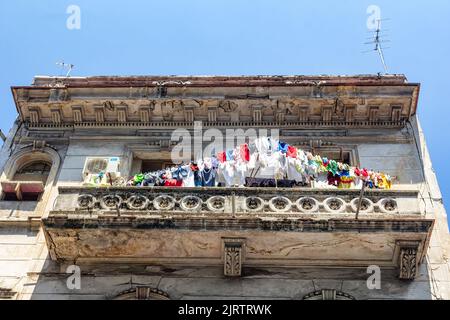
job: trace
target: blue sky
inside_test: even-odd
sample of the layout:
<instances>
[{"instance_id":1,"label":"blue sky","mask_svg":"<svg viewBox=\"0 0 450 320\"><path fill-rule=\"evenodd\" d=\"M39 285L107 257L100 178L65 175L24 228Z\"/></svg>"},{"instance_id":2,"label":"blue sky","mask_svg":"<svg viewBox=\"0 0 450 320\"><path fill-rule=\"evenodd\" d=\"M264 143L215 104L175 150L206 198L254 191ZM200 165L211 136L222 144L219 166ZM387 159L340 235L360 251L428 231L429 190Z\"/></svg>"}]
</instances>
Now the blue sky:
<instances>
[{"instance_id":1,"label":"blue sky","mask_svg":"<svg viewBox=\"0 0 450 320\"><path fill-rule=\"evenodd\" d=\"M62 60L75 64L72 75L80 76L99 75L213 74L232 75L255 74L361 74L382 72L382 67L375 53L361 53L370 48L363 45L369 35L366 23L369 16L366 11L369 5L377 5L381 10L381 17L391 19L383 22L383 29L387 29L390 49L385 52L389 73L405 73L409 81L422 83L418 112L445 200L450 198L450 171L447 165L450 140L447 133L450 113L446 108L450 100L447 95L450 89L450 0L420 1L356 0L352 1L244 0L170 0L166 1L132 0L124 1L102 0L19 0L9 1L1 0L0 8L0 129L8 131L16 116L9 86L30 84L34 75L59 75L61 71L55 63ZM78 5L81 10L81 30L70 30L65 26L69 16L66 12L68 5Z\"/></svg>"}]
</instances>

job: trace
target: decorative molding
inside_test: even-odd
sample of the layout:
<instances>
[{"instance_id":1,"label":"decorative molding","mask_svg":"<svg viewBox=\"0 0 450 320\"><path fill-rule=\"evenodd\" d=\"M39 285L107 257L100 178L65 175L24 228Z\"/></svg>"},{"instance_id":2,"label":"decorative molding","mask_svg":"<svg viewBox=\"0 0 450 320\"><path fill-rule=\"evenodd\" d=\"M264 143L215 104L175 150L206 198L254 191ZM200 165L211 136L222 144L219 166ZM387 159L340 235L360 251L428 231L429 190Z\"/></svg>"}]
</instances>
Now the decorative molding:
<instances>
[{"instance_id":1,"label":"decorative molding","mask_svg":"<svg viewBox=\"0 0 450 320\"><path fill-rule=\"evenodd\" d=\"M63 88L51 88L49 91L49 97L48 102L51 103L66 101L68 98L68 93L67 89Z\"/></svg>"},{"instance_id":2,"label":"decorative molding","mask_svg":"<svg viewBox=\"0 0 450 320\"><path fill-rule=\"evenodd\" d=\"M219 108L223 109L225 113L232 113L236 111L238 107L237 103L234 102L229 100L220 100L219 103Z\"/></svg>"},{"instance_id":3,"label":"decorative molding","mask_svg":"<svg viewBox=\"0 0 450 320\"><path fill-rule=\"evenodd\" d=\"M78 206L71 209L76 210L94 209L113 210L118 208L125 211L165 211L199 213L209 213L218 211L206 204L214 203L217 198L216 193L207 191L197 192L181 192L175 193L169 190L164 190L164 195L156 196L153 193L126 187L123 191L111 191L107 190L94 192L81 192L76 195ZM235 206L233 212L237 214L256 213L272 214L277 215L284 213L294 215L300 215L319 211L319 207L323 207L325 212L339 214L356 212L356 206L358 199L356 191L353 197L327 196L323 198L315 196L297 195L293 196L288 194L281 196L270 194L262 196L249 190L246 195L239 194L234 196L224 188L220 197L224 200L220 211L232 212L230 205L232 198L238 199L239 204ZM399 215L399 201L391 197L369 197L374 200L364 197L360 213L382 215L380 214ZM126 183L123 178L119 178L112 182L115 188L123 188ZM104 198L116 199L116 203L110 207L104 205ZM170 198L171 206L161 206L160 201L162 197L166 200ZM171 147L166 143L161 142L160 149L168 149ZM142 205L137 206L133 204L137 197ZM181 197L181 201L174 201L175 197ZM89 203L85 202L86 197L90 199ZM185 203L184 199L190 200ZM269 191L269 187L264 190Z\"/></svg>"},{"instance_id":4,"label":"decorative molding","mask_svg":"<svg viewBox=\"0 0 450 320\"><path fill-rule=\"evenodd\" d=\"M112 299L115 300L171 300L168 294L158 289L145 286L139 286L121 292Z\"/></svg>"},{"instance_id":5,"label":"decorative molding","mask_svg":"<svg viewBox=\"0 0 450 320\"><path fill-rule=\"evenodd\" d=\"M192 106L184 106L184 120L189 123L195 122L194 121L194 111Z\"/></svg>"},{"instance_id":6,"label":"decorative molding","mask_svg":"<svg viewBox=\"0 0 450 320\"><path fill-rule=\"evenodd\" d=\"M74 123L81 123L83 122L83 118L82 107L80 106L73 106L72 108L72 112Z\"/></svg>"},{"instance_id":7,"label":"decorative molding","mask_svg":"<svg viewBox=\"0 0 450 320\"><path fill-rule=\"evenodd\" d=\"M397 105L393 105L395 106L391 106L391 121L395 122L396 121L400 121L401 119L401 111L402 107Z\"/></svg>"},{"instance_id":8,"label":"decorative molding","mask_svg":"<svg viewBox=\"0 0 450 320\"><path fill-rule=\"evenodd\" d=\"M322 106L321 117L322 115L322 121L327 122L332 121L332 106Z\"/></svg>"},{"instance_id":9,"label":"decorative molding","mask_svg":"<svg viewBox=\"0 0 450 320\"><path fill-rule=\"evenodd\" d=\"M179 112L183 110L184 103L183 100L169 100L161 102L161 108L162 116L164 121L172 121L174 117L174 113Z\"/></svg>"},{"instance_id":10,"label":"decorative molding","mask_svg":"<svg viewBox=\"0 0 450 320\"><path fill-rule=\"evenodd\" d=\"M420 242L416 241L398 241L396 245L398 246L399 256L398 263L399 261L399 279L410 280L414 280L418 273L419 259L418 255Z\"/></svg>"},{"instance_id":11,"label":"decorative molding","mask_svg":"<svg viewBox=\"0 0 450 320\"><path fill-rule=\"evenodd\" d=\"M309 107L307 106L302 106L300 107L299 108L299 121L306 122L309 120Z\"/></svg>"},{"instance_id":12,"label":"decorative molding","mask_svg":"<svg viewBox=\"0 0 450 320\"><path fill-rule=\"evenodd\" d=\"M385 121L377 121L373 122L367 121L356 121L352 122L338 121L296 121L281 123L281 124L274 121L262 121L257 123L252 121L238 121L230 120L228 121L218 121L215 123L203 122L203 127L211 126L228 128L231 127L262 127L287 128L316 129L319 127L323 130L327 130L331 128L346 128L350 129L357 128L403 128L406 124L405 120L393 122L389 120ZM144 123L139 121L129 121L125 123L109 122L101 122L87 121L80 123L62 123L58 124L38 122L24 122L29 129L39 128L44 129L53 129L70 130L75 127L98 128L178 128L184 126L190 126L193 124L183 121L169 121L165 122L157 121ZM231 113L231 118L239 118L239 113Z\"/></svg>"},{"instance_id":13,"label":"decorative molding","mask_svg":"<svg viewBox=\"0 0 450 320\"><path fill-rule=\"evenodd\" d=\"M354 120L355 113L356 107L354 106L345 106L344 117L346 122L353 122Z\"/></svg>"},{"instance_id":14,"label":"decorative molding","mask_svg":"<svg viewBox=\"0 0 450 320\"><path fill-rule=\"evenodd\" d=\"M208 110L208 122L212 123L216 123L217 121L217 107L209 107Z\"/></svg>"},{"instance_id":15,"label":"decorative molding","mask_svg":"<svg viewBox=\"0 0 450 320\"><path fill-rule=\"evenodd\" d=\"M127 106L120 106L118 107L117 108L117 120L119 123L123 123L127 122Z\"/></svg>"},{"instance_id":16,"label":"decorative molding","mask_svg":"<svg viewBox=\"0 0 450 320\"><path fill-rule=\"evenodd\" d=\"M242 267L244 252L245 243L245 239L239 238L223 238L223 246L224 268L224 275L230 277L237 277L241 276L242 272Z\"/></svg>"},{"instance_id":17,"label":"decorative molding","mask_svg":"<svg viewBox=\"0 0 450 320\"><path fill-rule=\"evenodd\" d=\"M373 122L378 121L379 117L378 115L379 111L379 106L369 106L368 113L368 118L369 122Z\"/></svg>"},{"instance_id":18,"label":"decorative molding","mask_svg":"<svg viewBox=\"0 0 450 320\"><path fill-rule=\"evenodd\" d=\"M60 124L62 122L62 118L61 109L59 108L53 108L55 109L51 109L51 118L53 123L56 124Z\"/></svg>"},{"instance_id":19,"label":"decorative molding","mask_svg":"<svg viewBox=\"0 0 450 320\"><path fill-rule=\"evenodd\" d=\"M38 124L40 121L40 111L38 107L33 107L35 108L29 108L30 122L33 124Z\"/></svg>"},{"instance_id":20,"label":"decorative molding","mask_svg":"<svg viewBox=\"0 0 450 320\"><path fill-rule=\"evenodd\" d=\"M305 300L356 300L354 297L348 294L341 291L337 291L336 289L321 289L323 290L318 290L310 293L306 295L301 299Z\"/></svg>"},{"instance_id":21,"label":"decorative molding","mask_svg":"<svg viewBox=\"0 0 450 320\"><path fill-rule=\"evenodd\" d=\"M95 109L95 122L98 123L104 123L105 121L104 111L104 107L102 106L100 107L94 107Z\"/></svg>"},{"instance_id":22,"label":"decorative molding","mask_svg":"<svg viewBox=\"0 0 450 320\"><path fill-rule=\"evenodd\" d=\"M10 299L14 298L14 297L17 293L10 288L6 288L0 287L0 299Z\"/></svg>"},{"instance_id":23,"label":"decorative molding","mask_svg":"<svg viewBox=\"0 0 450 320\"><path fill-rule=\"evenodd\" d=\"M139 116L140 120L142 123L146 123L150 122L151 117L150 116L150 107L145 106L141 106L139 109Z\"/></svg>"}]
</instances>

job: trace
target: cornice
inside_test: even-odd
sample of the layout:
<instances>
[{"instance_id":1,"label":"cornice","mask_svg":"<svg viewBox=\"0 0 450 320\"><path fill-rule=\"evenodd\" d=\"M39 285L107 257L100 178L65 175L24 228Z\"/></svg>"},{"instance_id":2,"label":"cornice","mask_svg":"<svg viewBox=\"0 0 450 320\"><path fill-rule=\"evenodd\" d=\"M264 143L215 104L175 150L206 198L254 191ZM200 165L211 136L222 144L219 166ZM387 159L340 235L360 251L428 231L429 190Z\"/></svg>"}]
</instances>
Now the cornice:
<instances>
[{"instance_id":1,"label":"cornice","mask_svg":"<svg viewBox=\"0 0 450 320\"><path fill-rule=\"evenodd\" d=\"M49 78L41 79L32 86L12 88L15 102L22 121L40 126L41 124L66 125L73 123L77 126L94 127L114 126L118 125L136 127L170 126L167 122L173 122L173 126L187 126L194 121L206 122L205 126L232 126L238 122L240 126L277 125L285 123L294 123L299 126L354 127L378 127L403 126L402 121L407 120L416 113L419 90L419 84L407 83L403 76L381 77L368 76L354 77L296 77L257 76L253 77L104 77L62 79L62 85L52 86ZM149 82L153 85L138 86Z\"/></svg>"}]
</instances>

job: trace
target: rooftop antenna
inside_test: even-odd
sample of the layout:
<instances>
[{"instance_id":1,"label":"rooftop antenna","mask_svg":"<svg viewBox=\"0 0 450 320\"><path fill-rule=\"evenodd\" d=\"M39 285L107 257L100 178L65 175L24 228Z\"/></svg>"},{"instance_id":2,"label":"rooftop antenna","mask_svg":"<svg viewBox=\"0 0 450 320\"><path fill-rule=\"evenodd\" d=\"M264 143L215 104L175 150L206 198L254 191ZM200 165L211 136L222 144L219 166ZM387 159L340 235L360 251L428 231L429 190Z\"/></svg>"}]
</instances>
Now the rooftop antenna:
<instances>
[{"instance_id":1,"label":"rooftop antenna","mask_svg":"<svg viewBox=\"0 0 450 320\"><path fill-rule=\"evenodd\" d=\"M68 69L67 74L66 72L66 77L69 77L72 70L75 66L72 64L67 64L62 61L63 62L58 62L55 64L61 67L61 70Z\"/></svg>"},{"instance_id":2,"label":"rooftop antenna","mask_svg":"<svg viewBox=\"0 0 450 320\"><path fill-rule=\"evenodd\" d=\"M374 33L373 37L369 37L373 41L366 42L363 44L373 44L374 48L370 50L364 52L364 53L368 52L375 51L377 52L379 56L385 72L385 74L388 74L388 68L385 61L383 50L388 49L390 49L386 47L382 47L382 43L390 42L389 40L385 40L381 38L387 36L381 34L382 30L381 29L381 21L384 20L390 20L388 19L378 19L377 22L377 27L375 31L373 31Z\"/></svg>"}]
</instances>

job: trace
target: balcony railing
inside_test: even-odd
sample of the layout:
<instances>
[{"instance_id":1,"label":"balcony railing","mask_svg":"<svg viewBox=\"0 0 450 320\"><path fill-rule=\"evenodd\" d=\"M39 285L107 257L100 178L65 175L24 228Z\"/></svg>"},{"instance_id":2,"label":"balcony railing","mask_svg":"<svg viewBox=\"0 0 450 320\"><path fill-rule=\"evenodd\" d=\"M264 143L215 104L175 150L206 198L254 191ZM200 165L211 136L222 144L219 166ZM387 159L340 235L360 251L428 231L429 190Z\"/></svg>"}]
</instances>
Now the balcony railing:
<instances>
[{"instance_id":1,"label":"balcony railing","mask_svg":"<svg viewBox=\"0 0 450 320\"><path fill-rule=\"evenodd\" d=\"M60 187L59 192L52 213L63 212L67 213L88 214L94 212L98 214L106 213L111 214L130 214L211 215L253 215L276 216L295 216L302 217L306 216L323 215L348 217L355 215L359 203L360 191L345 189L279 188L179 188L157 187L113 187L109 188L79 187ZM359 217L390 217L413 216L417 219L420 215L417 191L381 190L366 190L363 196L359 212Z\"/></svg>"},{"instance_id":2,"label":"balcony railing","mask_svg":"<svg viewBox=\"0 0 450 320\"><path fill-rule=\"evenodd\" d=\"M243 266L264 267L270 266L283 267L317 266L338 267L366 267L373 264L388 268L399 267L399 277L403 279L414 279L427 249L434 221L420 214L417 191L379 190L368 189L363 195L358 220L356 214L360 194L360 190L298 188L186 188L150 187L60 187L53 209L43 221L47 241L51 258L60 261L85 261L91 263L100 263L104 261L120 263L143 263L168 266L175 265L222 266L225 276L239 276ZM240 256L237 264L232 263L234 255Z\"/></svg>"}]
</instances>

